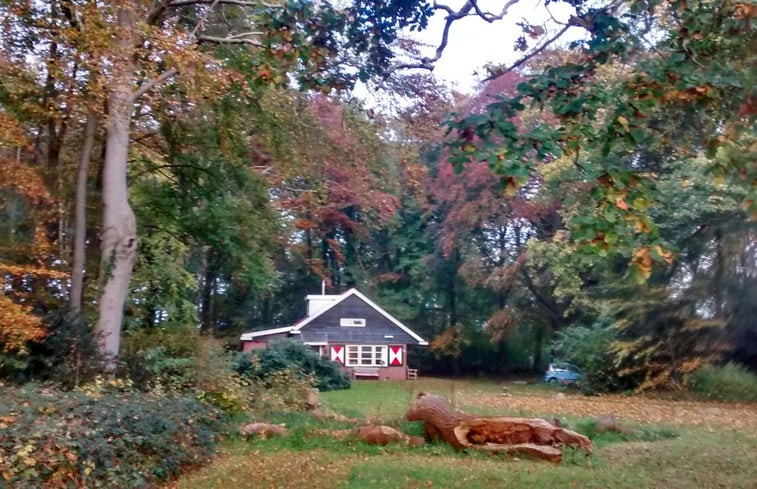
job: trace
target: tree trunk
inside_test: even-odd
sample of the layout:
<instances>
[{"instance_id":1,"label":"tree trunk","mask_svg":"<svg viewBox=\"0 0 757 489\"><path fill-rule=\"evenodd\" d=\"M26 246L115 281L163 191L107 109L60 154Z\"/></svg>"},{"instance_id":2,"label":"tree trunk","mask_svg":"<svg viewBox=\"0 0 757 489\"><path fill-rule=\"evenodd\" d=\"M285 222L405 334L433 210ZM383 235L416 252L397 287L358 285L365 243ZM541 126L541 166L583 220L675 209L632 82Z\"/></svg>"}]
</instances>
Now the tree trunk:
<instances>
[{"instance_id":1,"label":"tree trunk","mask_svg":"<svg viewBox=\"0 0 757 489\"><path fill-rule=\"evenodd\" d=\"M544 344L545 337L547 332L544 326L539 325L536 328L534 339L534 346L532 366L532 370L536 371L540 371L542 368L542 352Z\"/></svg>"},{"instance_id":2,"label":"tree trunk","mask_svg":"<svg viewBox=\"0 0 757 489\"><path fill-rule=\"evenodd\" d=\"M440 438L457 449L469 448L493 452L523 453L552 461L560 461L562 454L561 447L567 445L589 452L591 451L591 442L587 437L572 431L558 427L543 419L536 418L480 417L454 409L443 397L420 392L406 416L409 421L425 421L424 430L428 439Z\"/></svg>"},{"instance_id":3,"label":"tree trunk","mask_svg":"<svg viewBox=\"0 0 757 489\"><path fill-rule=\"evenodd\" d=\"M714 290L714 295L715 317L719 319L723 317L723 294L725 270L725 265L723 237L723 233L721 227L717 225L715 232L715 244L716 248L715 261Z\"/></svg>"},{"instance_id":4,"label":"tree trunk","mask_svg":"<svg viewBox=\"0 0 757 489\"><path fill-rule=\"evenodd\" d=\"M75 199L75 221L74 228L73 261L71 277L70 302L70 309L77 313L81 310L85 259L86 223L86 200L89 165L95 137L97 120L95 112L90 110L87 116L84 132L84 141L78 169Z\"/></svg>"},{"instance_id":5,"label":"tree trunk","mask_svg":"<svg viewBox=\"0 0 757 489\"><path fill-rule=\"evenodd\" d=\"M214 249L210 248L206 253L204 275L200 297L201 319L201 333L206 334L212 333L214 328L213 301L213 296L219 273L219 259Z\"/></svg>"},{"instance_id":6,"label":"tree trunk","mask_svg":"<svg viewBox=\"0 0 757 489\"><path fill-rule=\"evenodd\" d=\"M101 272L104 285L98 302L99 316L95 328L100 347L100 352L105 356L107 369L111 370L119 350L123 311L134 262L137 245L136 220L128 200L127 171L130 126L133 107L132 89L134 38L134 12L126 5L118 10L117 18L118 28L116 37L111 89L108 100L108 119L105 157L102 182L103 224L101 235Z\"/></svg>"}]
</instances>

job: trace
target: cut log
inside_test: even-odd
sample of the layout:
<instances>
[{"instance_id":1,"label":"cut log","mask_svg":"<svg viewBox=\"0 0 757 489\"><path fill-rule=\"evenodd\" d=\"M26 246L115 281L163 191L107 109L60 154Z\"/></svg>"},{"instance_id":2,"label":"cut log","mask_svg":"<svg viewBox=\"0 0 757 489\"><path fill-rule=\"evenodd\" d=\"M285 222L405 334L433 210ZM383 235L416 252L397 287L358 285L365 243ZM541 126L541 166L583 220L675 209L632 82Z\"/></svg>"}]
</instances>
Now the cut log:
<instances>
[{"instance_id":1,"label":"cut log","mask_svg":"<svg viewBox=\"0 0 757 489\"><path fill-rule=\"evenodd\" d=\"M362 425L353 429L337 430L317 430L315 434L331 436L339 440L352 439L364 442L369 444L384 445L391 443L403 443L409 446L421 446L425 444L424 440L420 437L407 435L392 427L380 425Z\"/></svg>"},{"instance_id":2,"label":"cut log","mask_svg":"<svg viewBox=\"0 0 757 489\"><path fill-rule=\"evenodd\" d=\"M257 436L265 439L277 436L285 435L288 431L286 427L282 425L271 424L267 423L251 423L241 427L239 431L240 435L245 436Z\"/></svg>"},{"instance_id":3,"label":"cut log","mask_svg":"<svg viewBox=\"0 0 757 489\"><path fill-rule=\"evenodd\" d=\"M394 443L401 442L408 443L409 439L409 436L389 426L366 425L360 426L352 430L352 436L356 439L371 444L385 445L389 443Z\"/></svg>"},{"instance_id":4,"label":"cut log","mask_svg":"<svg viewBox=\"0 0 757 489\"><path fill-rule=\"evenodd\" d=\"M561 457L561 447L567 445L587 452L591 452L591 441L583 435L561 427L541 418L480 417L454 409L443 397L421 392L417 397L412 407L406 414L408 420L425 422L424 431L429 441L437 436L457 449L470 448L494 452L524 453L553 461L559 461Z\"/></svg>"},{"instance_id":5,"label":"cut log","mask_svg":"<svg viewBox=\"0 0 757 489\"><path fill-rule=\"evenodd\" d=\"M420 392L416 398L412 407L406 414L406 419L410 421L425 421L424 430L428 442L438 438L459 449L465 447L454 433L455 428L463 422L476 418L475 416L455 409L441 396Z\"/></svg>"},{"instance_id":6,"label":"cut log","mask_svg":"<svg viewBox=\"0 0 757 489\"><path fill-rule=\"evenodd\" d=\"M531 443L523 443L525 444L507 445L497 445L491 444L476 446L475 449L495 453L504 453L521 454L543 459L554 462L559 462L562 457L562 450L557 447L545 445L539 445Z\"/></svg>"}]
</instances>

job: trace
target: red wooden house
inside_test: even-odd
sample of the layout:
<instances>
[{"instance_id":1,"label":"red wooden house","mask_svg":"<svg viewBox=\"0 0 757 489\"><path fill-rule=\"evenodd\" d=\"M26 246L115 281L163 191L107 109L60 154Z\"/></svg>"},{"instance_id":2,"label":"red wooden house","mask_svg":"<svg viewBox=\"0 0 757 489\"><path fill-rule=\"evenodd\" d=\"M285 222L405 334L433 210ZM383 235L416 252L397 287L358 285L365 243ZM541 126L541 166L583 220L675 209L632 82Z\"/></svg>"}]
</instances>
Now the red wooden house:
<instances>
[{"instance_id":1,"label":"red wooden house","mask_svg":"<svg viewBox=\"0 0 757 489\"><path fill-rule=\"evenodd\" d=\"M408 378L407 345L428 345L426 341L357 290L353 288L340 295L307 295L307 316L292 326L245 333L240 337L244 351L265 347L272 341L287 338L294 339L312 347L321 354L337 362L354 377L368 377L384 379L402 380Z\"/></svg>"}]
</instances>

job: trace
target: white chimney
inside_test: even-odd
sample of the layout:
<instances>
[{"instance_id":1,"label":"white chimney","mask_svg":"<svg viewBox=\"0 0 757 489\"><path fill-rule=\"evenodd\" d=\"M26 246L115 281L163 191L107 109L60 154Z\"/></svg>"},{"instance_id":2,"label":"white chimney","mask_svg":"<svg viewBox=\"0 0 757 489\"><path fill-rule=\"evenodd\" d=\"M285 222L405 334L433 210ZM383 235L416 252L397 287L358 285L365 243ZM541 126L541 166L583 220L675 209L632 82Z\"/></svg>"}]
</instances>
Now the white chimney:
<instances>
[{"instance_id":1,"label":"white chimney","mask_svg":"<svg viewBox=\"0 0 757 489\"><path fill-rule=\"evenodd\" d=\"M340 295L306 295L307 307L307 315L311 316L320 312L329 307L341 297Z\"/></svg>"}]
</instances>

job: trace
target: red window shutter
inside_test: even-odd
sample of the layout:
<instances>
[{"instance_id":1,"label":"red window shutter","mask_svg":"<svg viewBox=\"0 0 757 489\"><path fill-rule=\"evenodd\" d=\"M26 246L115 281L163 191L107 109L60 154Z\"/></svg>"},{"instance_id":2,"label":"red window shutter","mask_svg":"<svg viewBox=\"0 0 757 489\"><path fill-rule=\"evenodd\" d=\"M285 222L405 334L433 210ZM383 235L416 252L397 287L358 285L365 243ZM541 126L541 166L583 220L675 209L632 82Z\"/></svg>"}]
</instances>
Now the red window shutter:
<instances>
[{"instance_id":1,"label":"red window shutter","mask_svg":"<svg viewBox=\"0 0 757 489\"><path fill-rule=\"evenodd\" d=\"M403 346L389 346L389 366L399 366L403 365Z\"/></svg>"},{"instance_id":2,"label":"red window shutter","mask_svg":"<svg viewBox=\"0 0 757 489\"><path fill-rule=\"evenodd\" d=\"M330 347L330 359L340 364L340 365L344 365L345 361L345 347L342 345L334 345Z\"/></svg>"}]
</instances>

